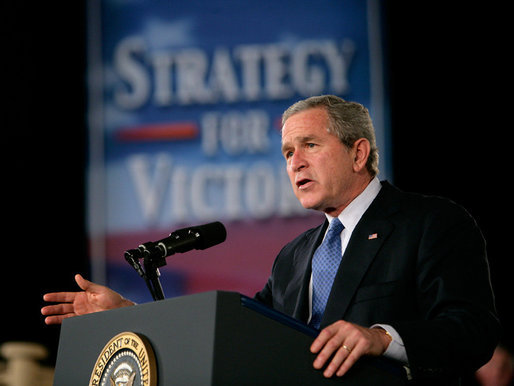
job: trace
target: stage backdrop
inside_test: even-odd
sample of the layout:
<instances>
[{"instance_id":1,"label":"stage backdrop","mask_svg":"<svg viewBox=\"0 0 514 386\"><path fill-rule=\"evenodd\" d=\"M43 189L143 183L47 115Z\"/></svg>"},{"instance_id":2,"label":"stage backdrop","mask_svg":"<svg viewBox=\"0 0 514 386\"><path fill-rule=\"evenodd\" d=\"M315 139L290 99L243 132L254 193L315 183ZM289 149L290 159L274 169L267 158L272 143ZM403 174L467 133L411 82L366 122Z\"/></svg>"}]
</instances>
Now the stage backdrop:
<instances>
[{"instance_id":1,"label":"stage backdrop","mask_svg":"<svg viewBox=\"0 0 514 386\"><path fill-rule=\"evenodd\" d=\"M285 172L285 162L280 151L280 118L284 109L297 100L316 94L331 93L362 103L368 107L374 120L381 157L381 178L390 178L387 101L384 90L380 7L378 1L290 0L231 1L211 0L170 1L116 0L88 1L88 78L89 98L88 227L93 280L106 284L137 302L151 301L151 297L141 278L124 260L124 251L147 241L155 241L180 228L215 221L224 222L228 233L226 242L203 251L193 251L168 257L166 266L161 269L161 280L166 297L216 289L238 291L251 296L262 287L270 272L273 260L283 245L305 230L320 223L324 215L301 208L294 196Z\"/></svg>"}]
</instances>

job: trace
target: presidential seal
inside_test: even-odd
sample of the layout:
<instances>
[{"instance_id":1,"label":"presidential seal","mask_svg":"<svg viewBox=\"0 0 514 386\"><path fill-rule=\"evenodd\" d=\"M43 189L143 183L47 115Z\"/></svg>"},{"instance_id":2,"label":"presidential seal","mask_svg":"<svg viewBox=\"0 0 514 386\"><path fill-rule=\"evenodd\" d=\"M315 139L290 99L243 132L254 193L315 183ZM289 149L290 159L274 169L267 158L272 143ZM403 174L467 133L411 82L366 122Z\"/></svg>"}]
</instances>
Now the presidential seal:
<instances>
[{"instance_id":1,"label":"presidential seal","mask_svg":"<svg viewBox=\"0 0 514 386\"><path fill-rule=\"evenodd\" d=\"M157 386L157 375L155 357L151 346L147 339L141 335L130 332L123 332L112 338L105 346L99 355L92 372L89 384L91 386Z\"/></svg>"}]
</instances>

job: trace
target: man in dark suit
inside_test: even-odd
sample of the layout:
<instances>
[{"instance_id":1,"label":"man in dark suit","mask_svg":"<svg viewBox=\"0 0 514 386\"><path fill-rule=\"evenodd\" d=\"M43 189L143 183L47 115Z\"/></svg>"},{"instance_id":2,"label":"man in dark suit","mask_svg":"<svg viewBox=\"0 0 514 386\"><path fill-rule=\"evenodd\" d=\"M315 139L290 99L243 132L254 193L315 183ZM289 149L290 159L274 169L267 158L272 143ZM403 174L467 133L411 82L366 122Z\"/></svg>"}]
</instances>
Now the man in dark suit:
<instances>
[{"instance_id":1,"label":"man in dark suit","mask_svg":"<svg viewBox=\"0 0 514 386\"><path fill-rule=\"evenodd\" d=\"M488 271L484 241L473 219L462 209L448 200L403 193L386 182L380 183L376 177L378 159L372 123L367 110L361 105L330 96L322 96L300 101L285 112L283 117L282 148L294 192L304 207L322 211L328 216L324 224L306 232L284 247L275 261L271 277L263 290L255 296L258 300L307 323L314 317L311 306L316 293L313 258L331 220L337 217L345 226L341 233L342 257L320 323L322 330L312 346L312 351L319 353L314 366L320 368L329 361L325 376L343 375L361 355L385 355L409 364L412 378L435 377L456 378L459 373L471 372L489 359L497 341L498 329Z\"/></svg>"},{"instance_id":2,"label":"man in dark suit","mask_svg":"<svg viewBox=\"0 0 514 386\"><path fill-rule=\"evenodd\" d=\"M296 196L304 207L324 212L327 218L324 224L307 231L285 246L277 257L269 281L255 299L322 330L310 348L315 355L314 368L323 369L325 377L342 376L362 355L385 356L405 364L414 380L434 380L458 381L459 376L471 373L490 358L497 343L499 326L495 315L484 241L473 219L461 208L448 200L404 193L387 183L378 181L378 156L372 123L367 110L361 105L332 96L311 97L290 107L283 115L282 150L287 163L287 170ZM48 316L47 323L58 323L66 316L132 304L116 293L78 277L77 282L85 292L76 293L46 294L45 300L65 303L46 307L41 311Z\"/></svg>"}]
</instances>

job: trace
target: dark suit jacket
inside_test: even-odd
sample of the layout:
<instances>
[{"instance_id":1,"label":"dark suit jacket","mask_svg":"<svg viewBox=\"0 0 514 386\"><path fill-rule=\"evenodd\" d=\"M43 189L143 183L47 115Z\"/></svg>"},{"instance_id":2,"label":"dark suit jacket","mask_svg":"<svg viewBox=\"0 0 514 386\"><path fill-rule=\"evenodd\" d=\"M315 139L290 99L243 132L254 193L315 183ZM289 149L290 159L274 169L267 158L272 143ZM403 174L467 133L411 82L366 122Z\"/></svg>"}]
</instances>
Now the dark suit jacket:
<instances>
[{"instance_id":1,"label":"dark suit jacket","mask_svg":"<svg viewBox=\"0 0 514 386\"><path fill-rule=\"evenodd\" d=\"M368 327L375 323L389 324L397 330L404 342L413 379L451 379L473 371L489 359L498 341L499 327L495 314L484 240L475 222L464 209L449 200L402 192L386 182L382 182L382 189L354 229L334 282L321 325L321 328L341 319ZM270 278L262 291L256 294L256 299L305 323L308 317L308 290L311 271L310 265L312 256L329 224L325 223L302 234L283 248L275 260ZM368 237L376 233L377 237Z\"/></svg>"}]
</instances>

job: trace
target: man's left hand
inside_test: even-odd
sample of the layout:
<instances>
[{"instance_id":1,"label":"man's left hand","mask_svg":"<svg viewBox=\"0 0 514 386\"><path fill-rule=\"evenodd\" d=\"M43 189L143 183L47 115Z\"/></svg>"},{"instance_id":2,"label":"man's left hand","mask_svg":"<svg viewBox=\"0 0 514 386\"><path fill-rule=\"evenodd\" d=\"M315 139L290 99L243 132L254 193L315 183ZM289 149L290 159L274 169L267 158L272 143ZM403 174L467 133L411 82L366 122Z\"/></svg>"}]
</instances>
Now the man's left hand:
<instances>
[{"instance_id":1,"label":"man's left hand","mask_svg":"<svg viewBox=\"0 0 514 386\"><path fill-rule=\"evenodd\" d=\"M323 374L327 378L331 377L335 374L342 377L353 365L358 359L364 355L380 356L384 353L392 339L380 328L367 328L351 323L340 320L323 329L312 344L310 349L312 353L318 354L313 364L314 368L321 369L332 356L332 360L328 364Z\"/></svg>"}]
</instances>

